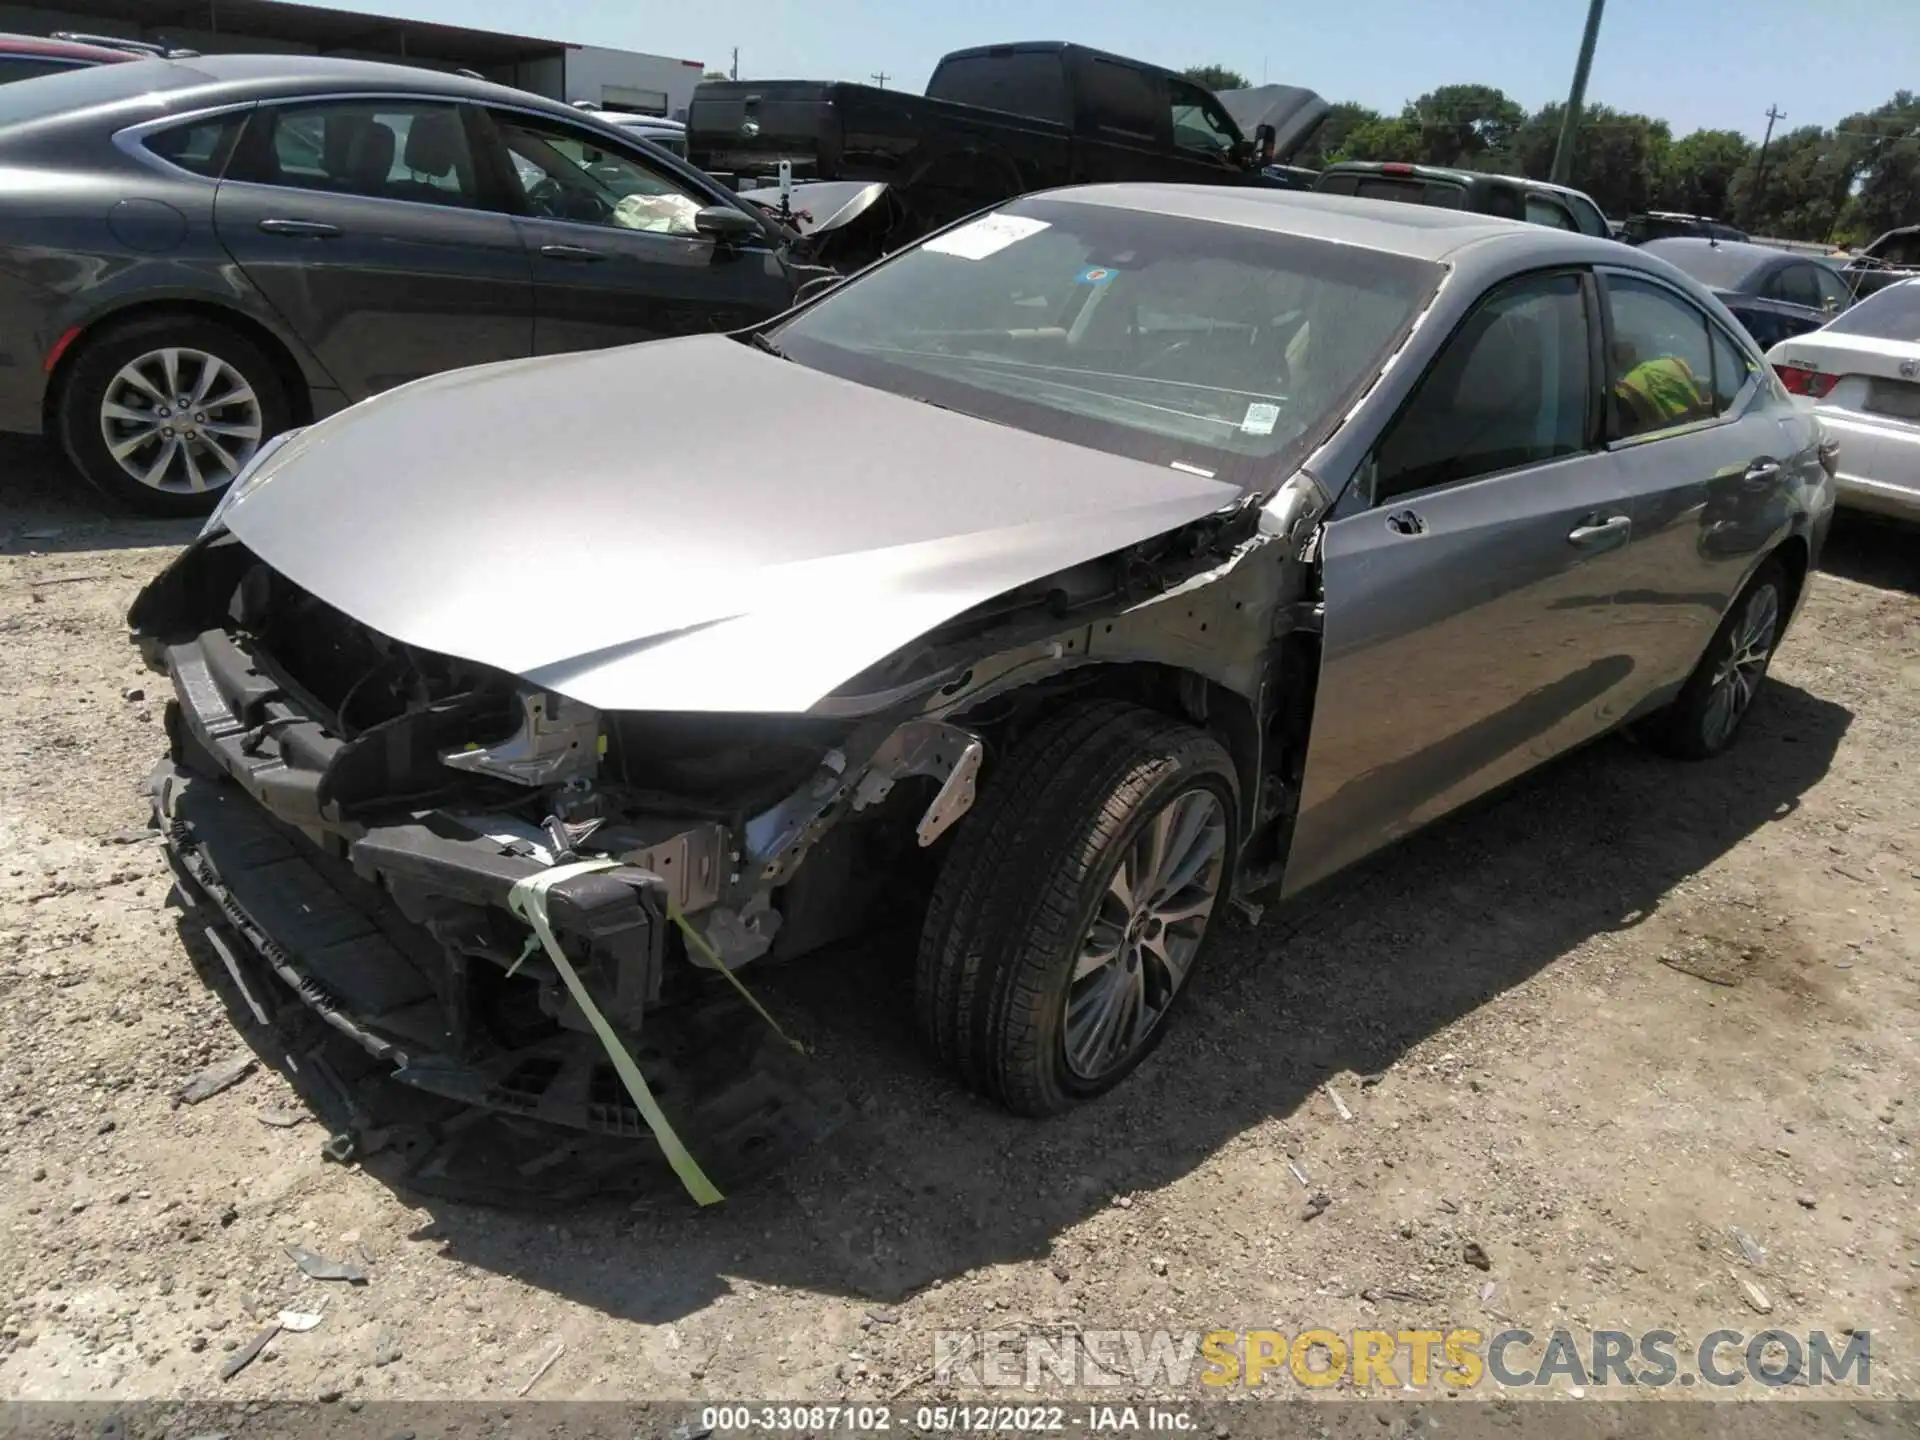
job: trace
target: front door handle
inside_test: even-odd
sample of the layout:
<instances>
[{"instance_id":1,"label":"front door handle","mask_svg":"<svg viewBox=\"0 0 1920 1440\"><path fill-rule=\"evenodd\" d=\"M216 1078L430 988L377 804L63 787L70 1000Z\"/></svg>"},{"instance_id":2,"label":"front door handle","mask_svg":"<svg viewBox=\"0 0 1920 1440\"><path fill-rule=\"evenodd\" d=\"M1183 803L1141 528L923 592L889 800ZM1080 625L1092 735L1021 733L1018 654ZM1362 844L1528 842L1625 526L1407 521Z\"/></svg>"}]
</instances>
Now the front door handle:
<instances>
[{"instance_id":1,"label":"front door handle","mask_svg":"<svg viewBox=\"0 0 1920 1440\"><path fill-rule=\"evenodd\" d=\"M1781 463L1770 457L1763 457L1756 460L1748 467L1743 476L1744 481L1753 485L1769 484L1779 479L1782 472Z\"/></svg>"},{"instance_id":2,"label":"front door handle","mask_svg":"<svg viewBox=\"0 0 1920 1440\"><path fill-rule=\"evenodd\" d=\"M269 218L260 220L257 227L261 232L271 235L294 238L338 238L342 233L340 227L332 223L292 218Z\"/></svg>"},{"instance_id":3,"label":"front door handle","mask_svg":"<svg viewBox=\"0 0 1920 1440\"><path fill-rule=\"evenodd\" d=\"M602 252L583 246L555 243L540 246L540 254L546 258L568 262L583 263L597 262L606 258Z\"/></svg>"},{"instance_id":4,"label":"front door handle","mask_svg":"<svg viewBox=\"0 0 1920 1440\"><path fill-rule=\"evenodd\" d=\"M1571 544L1584 549L1606 549L1625 542L1631 535L1631 519L1628 515L1596 516L1588 517L1570 531L1567 538Z\"/></svg>"}]
</instances>

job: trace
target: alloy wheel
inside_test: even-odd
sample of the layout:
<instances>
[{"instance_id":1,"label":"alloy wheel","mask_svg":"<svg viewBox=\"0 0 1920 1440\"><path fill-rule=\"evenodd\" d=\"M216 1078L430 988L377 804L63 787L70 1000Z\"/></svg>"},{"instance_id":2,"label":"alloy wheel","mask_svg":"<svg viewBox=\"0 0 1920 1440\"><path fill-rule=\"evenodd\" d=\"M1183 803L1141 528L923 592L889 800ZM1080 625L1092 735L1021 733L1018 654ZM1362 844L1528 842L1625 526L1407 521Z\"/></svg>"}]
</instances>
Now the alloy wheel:
<instances>
[{"instance_id":1,"label":"alloy wheel","mask_svg":"<svg viewBox=\"0 0 1920 1440\"><path fill-rule=\"evenodd\" d=\"M100 429L109 454L126 474L149 489L174 494L194 494L220 490L233 481L263 440L263 410L255 388L232 364L206 351L172 346L140 355L120 368L108 384L100 408Z\"/></svg>"},{"instance_id":2,"label":"alloy wheel","mask_svg":"<svg viewBox=\"0 0 1920 1440\"><path fill-rule=\"evenodd\" d=\"M1770 583L1759 586L1748 599L1742 618L1731 633L1727 653L1716 669L1703 716L1704 739L1716 749L1728 740L1751 704L1766 673L1775 644L1779 618L1780 598L1778 589Z\"/></svg>"},{"instance_id":3,"label":"alloy wheel","mask_svg":"<svg viewBox=\"0 0 1920 1440\"><path fill-rule=\"evenodd\" d=\"M1080 943L1066 997L1062 1040L1068 1069L1082 1080L1095 1081L1129 1061L1153 1033L1187 976L1224 881L1228 815L1223 801L1209 788L1192 788L1174 796L1142 828L1117 863Z\"/></svg>"}]
</instances>

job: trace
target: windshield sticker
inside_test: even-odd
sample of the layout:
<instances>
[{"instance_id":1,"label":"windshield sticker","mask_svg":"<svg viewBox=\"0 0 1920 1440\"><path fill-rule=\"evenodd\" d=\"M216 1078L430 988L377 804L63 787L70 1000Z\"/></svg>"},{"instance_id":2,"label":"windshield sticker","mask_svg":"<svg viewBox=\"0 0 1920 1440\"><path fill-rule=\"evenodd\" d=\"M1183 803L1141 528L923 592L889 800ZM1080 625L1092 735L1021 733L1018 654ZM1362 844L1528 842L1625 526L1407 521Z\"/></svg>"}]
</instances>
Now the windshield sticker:
<instances>
[{"instance_id":1,"label":"windshield sticker","mask_svg":"<svg viewBox=\"0 0 1920 1440\"><path fill-rule=\"evenodd\" d=\"M1049 227L1049 222L1018 216L993 213L926 242L922 248L927 251L972 260L984 259Z\"/></svg>"},{"instance_id":2,"label":"windshield sticker","mask_svg":"<svg viewBox=\"0 0 1920 1440\"><path fill-rule=\"evenodd\" d=\"M1114 278L1117 272L1110 267L1094 266L1082 270L1075 278L1076 284L1095 286L1107 284Z\"/></svg>"},{"instance_id":3,"label":"windshield sticker","mask_svg":"<svg viewBox=\"0 0 1920 1440\"><path fill-rule=\"evenodd\" d=\"M1248 405L1240 427L1243 433L1258 435L1268 435L1273 432L1280 413L1280 406L1271 403L1255 402Z\"/></svg>"}]
</instances>

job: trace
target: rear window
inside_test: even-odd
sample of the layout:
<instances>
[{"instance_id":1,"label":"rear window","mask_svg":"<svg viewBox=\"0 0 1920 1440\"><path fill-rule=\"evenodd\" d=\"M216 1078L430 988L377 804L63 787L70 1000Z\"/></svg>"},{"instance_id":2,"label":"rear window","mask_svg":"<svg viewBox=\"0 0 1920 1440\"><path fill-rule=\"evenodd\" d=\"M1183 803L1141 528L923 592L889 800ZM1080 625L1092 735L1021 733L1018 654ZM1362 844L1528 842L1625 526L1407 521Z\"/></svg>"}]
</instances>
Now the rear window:
<instances>
[{"instance_id":1,"label":"rear window","mask_svg":"<svg viewBox=\"0 0 1920 1440\"><path fill-rule=\"evenodd\" d=\"M1895 284L1860 302L1835 318L1824 327L1827 332L1859 335L1910 342L1920 341L1920 283L1910 281Z\"/></svg>"},{"instance_id":2,"label":"rear window","mask_svg":"<svg viewBox=\"0 0 1920 1440\"><path fill-rule=\"evenodd\" d=\"M932 98L1067 124L1070 114L1064 80L1062 55L1058 52L1015 52L944 59L934 72L925 93Z\"/></svg>"},{"instance_id":3,"label":"rear window","mask_svg":"<svg viewBox=\"0 0 1920 1440\"><path fill-rule=\"evenodd\" d=\"M1369 172L1325 173L1314 188L1320 192L1454 209L1465 208L1465 188L1456 183L1413 176L1392 176Z\"/></svg>"},{"instance_id":4,"label":"rear window","mask_svg":"<svg viewBox=\"0 0 1920 1440\"><path fill-rule=\"evenodd\" d=\"M1676 237L1649 241L1643 249L1674 265L1692 278L1709 287L1744 293L1751 289L1753 275L1768 258L1717 246L1698 239Z\"/></svg>"}]
</instances>

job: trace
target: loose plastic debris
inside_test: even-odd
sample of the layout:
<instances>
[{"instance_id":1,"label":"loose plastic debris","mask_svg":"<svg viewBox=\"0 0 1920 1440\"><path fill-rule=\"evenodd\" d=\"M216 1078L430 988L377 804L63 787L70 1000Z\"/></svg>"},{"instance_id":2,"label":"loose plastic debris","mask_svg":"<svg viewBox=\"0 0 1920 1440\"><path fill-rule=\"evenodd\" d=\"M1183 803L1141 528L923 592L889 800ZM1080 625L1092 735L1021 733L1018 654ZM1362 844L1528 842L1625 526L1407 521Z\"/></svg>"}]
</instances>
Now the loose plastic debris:
<instances>
[{"instance_id":1,"label":"loose plastic debris","mask_svg":"<svg viewBox=\"0 0 1920 1440\"><path fill-rule=\"evenodd\" d=\"M329 1281L343 1280L353 1284L365 1284L368 1278L367 1271L359 1265L329 1259L301 1246L289 1246L285 1249L305 1275L316 1280Z\"/></svg>"},{"instance_id":2,"label":"loose plastic debris","mask_svg":"<svg viewBox=\"0 0 1920 1440\"><path fill-rule=\"evenodd\" d=\"M185 1104L196 1104L236 1084L254 1069L255 1059L252 1055L242 1055L204 1068L188 1079L177 1094L179 1102Z\"/></svg>"}]
</instances>

